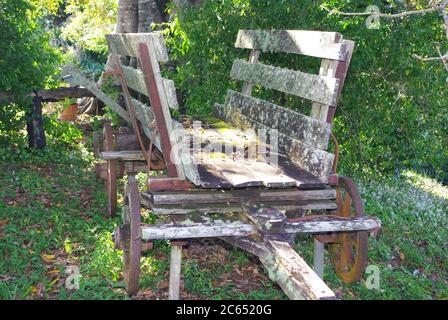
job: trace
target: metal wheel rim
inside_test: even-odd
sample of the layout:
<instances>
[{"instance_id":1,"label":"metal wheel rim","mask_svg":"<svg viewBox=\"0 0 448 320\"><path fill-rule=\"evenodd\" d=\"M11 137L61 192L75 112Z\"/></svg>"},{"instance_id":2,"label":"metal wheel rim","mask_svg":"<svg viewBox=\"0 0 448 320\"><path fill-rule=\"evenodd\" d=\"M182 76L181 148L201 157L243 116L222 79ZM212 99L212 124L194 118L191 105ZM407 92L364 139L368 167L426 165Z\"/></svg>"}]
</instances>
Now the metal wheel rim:
<instances>
[{"instance_id":1,"label":"metal wheel rim","mask_svg":"<svg viewBox=\"0 0 448 320\"><path fill-rule=\"evenodd\" d=\"M346 232L337 234L335 238L335 242L328 245L330 256L334 266L336 273L341 280L346 283L353 283L361 280L367 262L368 242L368 231L360 231L358 232ZM361 217L365 216L364 208L361 197L353 181L345 177L339 177L339 186L337 190L337 204L338 208L336 212L337 215L345 218Z\"/></svg>"},{"instance_id":2,"label":"metal wheel rim","mask_svg":"<svg viewBox=\"0 0 448 320\"><path fill-rule=\"evenodd\" d=\"M124 274L126 290L129 295L133 295L137 294L139 290L140 268L140 263L142 247L141 236L141 226L140 197L135 176L128 176L127 200L127 204L125 208L125 224L129 225L130 233L128 246L125 246L123 258L124 262Z\"/></svg>"}]
</instances>

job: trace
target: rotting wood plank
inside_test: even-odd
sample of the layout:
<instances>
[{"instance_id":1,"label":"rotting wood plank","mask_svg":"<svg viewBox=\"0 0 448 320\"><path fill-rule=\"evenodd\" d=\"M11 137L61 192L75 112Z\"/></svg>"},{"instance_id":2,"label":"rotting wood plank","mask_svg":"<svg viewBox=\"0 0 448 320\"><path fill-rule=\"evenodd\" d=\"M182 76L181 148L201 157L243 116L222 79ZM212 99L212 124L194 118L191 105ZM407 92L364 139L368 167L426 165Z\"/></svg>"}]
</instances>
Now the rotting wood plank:
<instances>
[{"instance_id":1,"label":"rotting wood plank","mask_svg":"<svg viewBox=\"0 0 448 320\"><path fill-rule=\"evenodd\" d=\"M142 71L131 67L123 66L123 72L128 82L128 86L132 89L146 96L149 96L146 86L143 73ZM174 81L170 80L171 79L162 78L163 87L167 100L169 107L174 110L178 110L179 108L176 92Z\"/></svg>"},{"instance_id":2,"label":"rotting wood plank","mask_svg":"<svg viewBox=\"0 0 448 320\"><path fill-rule=\"evenodd\" d=\"M324 150L328 148L328 144L330 137L332 126L324 121L320 121L311 117L306 116L299 113L260 99L255 98L230 90L227 92L226 105L236 109L245 116L271 128L277 130L283 134L302 141L307 144L311 145Z\"/></svg>"},{"instance_id":3,"label":"rotting wood plank","mask_svg":"<svg viewBox=\"0 0 448 320\"><path fill-rule=\"evenodd\" d=\"M267 88L277 90L286 93L295 95L300 97L332 106L336 106L339 86L339 80L335 78L316 75L272 66L259 63L253 64L240 59L234 61L231 73L231 77L238 80L249 82L260 85Z\"/></svg>"},{"instance_id":4,"label":"rotting wood plank","mask_svg":"<svg viewBox=\"0 0 448 320\"><path fill-rule=\"evenodd\" d=\"M110 34L106 35L106 39L109 47L109 52L118 54L123 56L127 56L136 58L139 57L138 47L141 42L148 45L153 41L156 54L157 58L159 62L168 62L169 60L168 52L165 44L163 35L159 32L153 32L149 33L133 33L119 34L121 33L114 34Z\"/></svg>"},{"instance_id":5,"label":"rotting wood plank","mask_svg":"<svg viewBox=\"0 0 448 320\"><path fill-rule=\"evenodd\" d=\"M98 99L102 101L122 118L127 122L130 123L130 118L127 111L121 106L113 99L99 89L96 83L86 78L82 73L78 71L72 66L68 65L63 67L63 73L70 75L70 78L66 78L67 82L76 84L84 87L97 97Z\"/></svg>"},{"instance_id":6,"label":"rotting wood plank","mask_svg":"<svg viewBox=\"0 0 448 320\"><path fill-rule=\"evenodd\" d=\"M150 200L151 204L156 205L198 204L217 203L243 203L251 201L260 202L296 201L313 200L334 200L336 197L336 190L329 188L320 190L301 190L297 189L277 190L254 189L230 190L223 190L219 192L204 190L190 190L187 192L162 192L144 193L144 197Z\"/></svg>"},{"instance_id":7,"label":"rotting wood plank","mask_svg":"<svg viewBox=\"0 0 448 320\"><path fill-rule=\"evenodd\" d=\"M335 43L336 39L341 36L339 33L333 32L307 31L295 30L240 30L236 41L235 48L256 49L266 52L281 52L306 55L325 59L346 60L346 49L343 43Z\"/></svg>"}]
</instances>

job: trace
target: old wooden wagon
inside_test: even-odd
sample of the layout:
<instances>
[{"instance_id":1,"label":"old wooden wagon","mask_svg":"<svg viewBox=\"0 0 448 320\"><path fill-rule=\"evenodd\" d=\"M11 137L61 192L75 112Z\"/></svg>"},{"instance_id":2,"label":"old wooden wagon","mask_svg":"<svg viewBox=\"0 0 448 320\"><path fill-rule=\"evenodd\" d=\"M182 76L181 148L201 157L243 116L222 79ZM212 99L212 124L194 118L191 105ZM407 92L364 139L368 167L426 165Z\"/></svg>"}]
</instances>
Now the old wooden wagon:
<instances>
[{"instance_id":1,"label":"old wooden wagon","mask_svg":"<svg viewBox=\"0 0 448 320\"><path fill-rule=\"evenodd\" d=\"M116 247L124 251L124 271L127 292L132 295L139 291L140 257L154 240L171 240L170 298L178 299L182 247L189 239L218 238L256 255L268 271L270 278L278 283L291 299L334 299L335 295L323 281L324 249L326 245L337 275L346 283L360 281L367 262L368 235L380 229L379 220L365 216L362 200L354 183L348 178L337 175L338 147L334 136L335 154L327 151L331 138L332 123L355 44L335 32L240 30L235 47L251 50L249 60L235 60L230 75L233 79L244 82L242 93L229 90L224 104L215 104L214 117L180 117L174 121L169 110L178 107L174 82L162 77L161 66L169 60L163 37L159 33L137 34L113 34L107 36L110 52L115 55L115 69L107 73L120 81L125 102L124 109L71 68L67 70L74 82L86 86L131 125L139 150L114 150L113 133L109 123L104 128L104 149L100 157L107 162L100 172L107 182L110 214L116 211L116 177L119 171L128 177L122 226L114 232ZM318 75L286 69L260 63L259 56L263 52L297 54L323 59ZM312 101L311 116L305 115L251 96L254 84ZM297 234L313 234L315 239L314 270L310 268L292 247ZM151 210L154 215L168 217L153 225L142 224L141 207ZM155 171L160 174L148 176L147 190L140 193L135 176L140 171ZM139 69L122 65L119 57L137 57ZM148 97L149 105L133 98L138 95Z\"/></svg>"}]
</instances>

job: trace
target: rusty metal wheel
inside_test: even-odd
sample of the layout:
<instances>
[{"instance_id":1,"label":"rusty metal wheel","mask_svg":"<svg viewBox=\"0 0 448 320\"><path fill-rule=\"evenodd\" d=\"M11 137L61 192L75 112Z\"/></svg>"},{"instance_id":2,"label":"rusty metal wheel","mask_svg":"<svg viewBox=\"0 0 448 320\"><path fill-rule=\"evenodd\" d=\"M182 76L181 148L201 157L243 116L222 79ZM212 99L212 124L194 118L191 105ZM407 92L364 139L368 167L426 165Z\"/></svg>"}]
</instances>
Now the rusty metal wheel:
<instances>
[{"instance_id":1,"label":"rusty metal wheel","mask_svg":"<svg viewBox=\"0 0 448 320\"><path fill-rule=\"evenodd\" d=\"M363 274L367 263L368 243L368 231L360 231L358 232L345 232L335 234L332 242L328 244L328 250L336 273L343 282L348 283L353 283L361 280ZM337 192L337 207L336 215L345 218L363 217L365 214L361 197L355 184L351 179L344 177L339 177Z\"/></svg>"},{"instance_id":2,"label":"rusty metal wheel","mask_svg":"<svg viewBox=\"0 0 448 320\"><path fill-rule=\"evenodd\" d=\"M142 249L141 230L140 196L135 176L131 175L128 178L128 182L125 201L124 222L129 235L126 239L126 242L123 247L124 255L123 254L124 266L124 274L126 289L127 293L131 296L137 294L139 290L140 268L140 262Z\"/></svg>"},{"instance_id":3,"label":"rusty metal wheel","mask_svg":"<svg viewBox=\"0 0 448 320\"><path fill-rule=\"evenodd\" d=\"M107 205L107 209L109 217L113 217L116 215L117 205L117 164L118 164L116 160L107 160L107 171L105 183L108 200ZM110 120L104 123L103 132L103 151L114 151L114 139Z\"/></svg>"}]
</instances>

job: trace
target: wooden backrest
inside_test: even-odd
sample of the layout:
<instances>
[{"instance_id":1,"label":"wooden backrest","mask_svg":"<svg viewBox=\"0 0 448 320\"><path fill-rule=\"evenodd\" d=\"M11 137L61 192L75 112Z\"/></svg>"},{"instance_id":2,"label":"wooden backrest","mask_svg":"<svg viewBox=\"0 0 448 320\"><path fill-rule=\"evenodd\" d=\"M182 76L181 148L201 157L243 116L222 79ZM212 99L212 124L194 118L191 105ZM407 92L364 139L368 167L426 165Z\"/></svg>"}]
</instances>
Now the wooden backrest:
<instances>
[{"instance_id":1,"label":"wooden backrest","mask_svg":"<svg viewBox=\"0 0 448 320\"><path fill-rule=\"evenodd\" d=\"M331 125L349 66L354 46L354 41L344 40L341 34L334 32L328 32L293 30L239 30L235 47L252 50L248 61L239 59L235 60L231 72L231 77L244 82L242 93L229 90L225 104L215 106L215 115L238 126L255 129L263 129L270 134L278 135L278 149L280 153L285 153L292 162L327 182L335 156L325 151L328 147L331 133ZM296 54L305 55L322 59L321 68L319 74L312 74L259 63L259 57L262 52ZM274 104L251 96L253 85L258 85L313 101L310 117Z\"/></svg>"},{"instance_id":2,"label":"wooden backrest","mask_svg":"<svg viewBox=\"0 0 448 320\"><path fill-rule=\"evenodd\" d=\"M162 35L157 32L152 33L144 33L112 34L106 35L106 37L110 53L114 53L123 56L135 58L139 58L139 51L138 46L142 43L148 46L153 46L156 53L157 60L161 63L165 63L169 61L168 52ZM137 92L149 97L142 71L132 67L126 66L122 66L129 88ZM174 81L161 77L164 91L163 94L165 97L169 107L176 110L179 108ZM159 63L158 70L154 72L160 73L161 67Z\"/></svg>"},{"instance_id":3,"label":"wooden backrest","mask_svg":"<svg viewBox=\"0 0 448 320\"><path fill-rule=\"evenodd\" d=\"M141 68L135 68L128 66L124 66L119 63L128 87L133 90L148 97L151 103L150 107L135 99L126 100L128 112L131 104L135 110L135 118L141 122L144 133L164 155L169 177L182 179L186 178L183 166L179 158L179 137L175 130L169 109L179 109L174 82L168 79L164 79L161 74L161 63L168 62L168 54L163 37L159 32L152 33L124 34L111 34L106 36L110 53L137 59L140 63ZM153 126L155 122L157 129Z\"/></svg>"}]
</instances>

